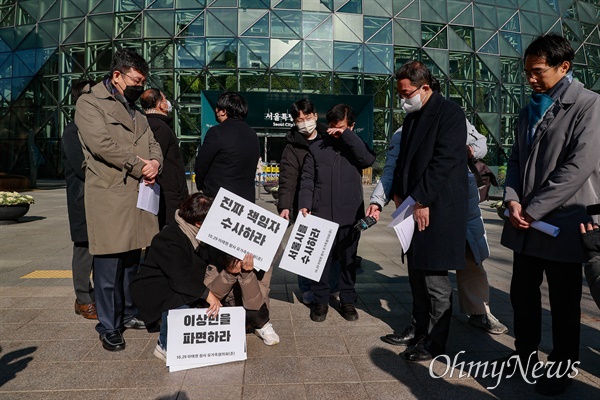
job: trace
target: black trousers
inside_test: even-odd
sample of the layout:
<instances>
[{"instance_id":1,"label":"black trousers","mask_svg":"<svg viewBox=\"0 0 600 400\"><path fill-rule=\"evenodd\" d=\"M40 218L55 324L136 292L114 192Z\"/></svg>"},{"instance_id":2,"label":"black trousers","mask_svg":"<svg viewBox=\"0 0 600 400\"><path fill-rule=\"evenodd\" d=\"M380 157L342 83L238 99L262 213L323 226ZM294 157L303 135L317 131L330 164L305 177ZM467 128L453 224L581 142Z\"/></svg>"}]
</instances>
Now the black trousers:
<instances>
[{"instance_id":1,"label":"black trousers","mask_svg":"<svg viewBox=\"0 0 600 400\"><path fill-rule=\"evenodd\" d=\"M72 268L72 278L77 301L81 304L88 304L94 302L94 292L91 283L90 276L92 272L93 262L93 257L89 252L89 246L88 242L75 242L73 245Z\"/></svg>"},{"instance_id":2,"label":"black trousers","mask_svg":"<svg viewBox=\"0 0 600 400\"><path fill-rule=\"evenodd\" d=\"M439 353L445 352L445 347L449 332L452 313L452 286L448 276L448 270L441 271L419 270L409 267L408 271L413 300L413 309L412 316L415 329L415 339L425 335L430 338Z\"/></svg>"},{"instance_id":3,"label":"black trousers","mask_svg":"<svg viewBox=\"0 0 600 400\"><path fill-rule=\"evenodd\" d=\"M580 327L580 304L582 293L582 263L566 263L550 261L535 257L514 253L513 272L511 283L510 294L514 315L515 347L518 354L527 357L533 352L537 354L538 346L541 340L542 318L541 292L540 288L545 271L548 285L552 324L553 351L549 354L548 360L554 361L579 360Z\"/></svg>"},{"instance_id":4,"label":"black trousers","mask_svg":"<svg viewBox=\"0 0 600 400\"><path fill-rule=\"evenodd\" d=\"M332 269L331 267L335 254L340 263L340 277L339 281L340 303L354 303L357 298L355 287L356 279L356 261L358 245L360 234L351 226L339 226L336 237L319 282L313 282L311 286L317 304L328 304L330 292L330 276Z\"/></svg>"},{"instance_id":5,"label":"black trousers","mask_svg":"<svg viewBox=\"0 0 600 400\"><path fill-rule=\"evenodd\" d=\"M121 253L105 255L94 255L94 278L95 296L98 319L96 330L101 334L117 331L123 329L123 323L131 319L137 315L137 309L133 303L129 286L138 271L140 261L141 249Z\"/></svg>"}]
</instances>

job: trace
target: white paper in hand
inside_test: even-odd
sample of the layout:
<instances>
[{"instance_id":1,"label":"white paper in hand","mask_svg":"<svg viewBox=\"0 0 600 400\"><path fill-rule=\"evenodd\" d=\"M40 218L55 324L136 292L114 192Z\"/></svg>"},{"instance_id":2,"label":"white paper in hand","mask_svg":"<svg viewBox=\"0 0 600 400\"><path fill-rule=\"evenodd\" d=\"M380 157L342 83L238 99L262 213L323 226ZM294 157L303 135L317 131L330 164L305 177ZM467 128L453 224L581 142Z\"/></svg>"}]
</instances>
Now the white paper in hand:
<instances>
[{"instance_id":1,"label":"white paper in hand","mask_svg":"<svg viewBox=\"0 0 600 400\"><path fill-rule=\"evenodd\" d=\"M409 196L397 209L392 215L393 221L387 226L392 227L395 231L399 240L404 253L406 253L410 246L414 232L414 228L415 222L413 217L415 200Z\"/></svg>"},{"instance_id":2,"label":"white paper in hand","mask_svg":"<svg viewBox=\"0 0 600 400\"><path fill-rule=\"evenodd\" d=\"M319 281L321 277L338 229L338 224L309 214L305 217L300 213L297 218L285 249L281 260L279 264L280 268L310 279L314 281Z\"/></svg>"},{"instance_id":3,"label":"white paper in hand","mask_svg":"<svg viewBox=\"0 0 600 400\"><path fill-rule=\"evenodd\" d=\"M155 215L159 214L158 213L160 200L160 185L156 182L151 185L147 185L141 180L139 187L139 191L137 203L137 208L147 211Z\"/></svg>"}]
</instances>

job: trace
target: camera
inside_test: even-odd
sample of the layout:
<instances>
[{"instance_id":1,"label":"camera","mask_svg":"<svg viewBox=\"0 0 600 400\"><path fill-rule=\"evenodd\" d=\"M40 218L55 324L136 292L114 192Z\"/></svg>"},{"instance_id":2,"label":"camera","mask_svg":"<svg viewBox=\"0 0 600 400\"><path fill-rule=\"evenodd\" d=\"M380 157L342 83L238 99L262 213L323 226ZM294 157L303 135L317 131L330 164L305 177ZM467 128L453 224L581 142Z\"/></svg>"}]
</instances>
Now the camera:
<instances>
[{"instance_id":1,"label":"camera","mask_svg":"<svg viewBox=\"0 0 600 400\"><path fill-rule=\"evenodd\" d=\"M378 222L371 216L367 216L361 219L355 224L354 229L358 231L363 231L369 228Z\"/></svg>"}]
</instances>

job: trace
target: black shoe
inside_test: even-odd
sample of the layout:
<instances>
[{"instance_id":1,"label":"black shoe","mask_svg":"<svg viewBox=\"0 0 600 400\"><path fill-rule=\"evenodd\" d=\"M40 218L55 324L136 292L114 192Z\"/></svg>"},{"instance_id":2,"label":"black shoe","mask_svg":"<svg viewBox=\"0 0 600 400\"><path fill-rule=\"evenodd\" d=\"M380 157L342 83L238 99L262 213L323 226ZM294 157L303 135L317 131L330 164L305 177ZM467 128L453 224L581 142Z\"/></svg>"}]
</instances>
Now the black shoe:
<instances>
[{"instance_id":1,"label":"black shoe","mask_svg":"<svg viewBox=\"0 0 600 400\"><path fill-rule=\"evenodd\" d=\"M311 310L310 316L311 320L315 321L316 322L321 322L325 321L327 315L328 309L328 304L320 304L316 303L318 304L314 304Z\"/></svg>"},{"instance_id":2,"label":"black shoe","mask_svg":"<svg viewBox=\"0 0 600 400\"><path fill-rule=\"evenodd\" d=\"M349 321L354 321L358 320L359 316L353 304L351 303L341 303L340 306L340 311L343 318Z\"/></svg>"},{"instance_id":3,"label":"black shoe","mask_svg":"<svg viewBox=\"0 0 600 400\"><path fill-rule=\"evenodd\" d=\"M399 334L390 334L380 337L381 340L387 343L398 346L404 346L408 345L411 340L415 337L415 327L411 324L405 328L403 332Z\"/></svg>"},{"instance_id":4,"label":"black shoe","mask_svg":"<svg viewBox=\"0 0 600 400\"><path fill-rule=\"evenodd\" d=\"M100 339L102 343L104 349L110 351L120 351L124 350L126 345L123 337L120 332L116 331L111 332L100 335Z\"/></svg>"},{"instance_id":5,"label":"black shoe","mask_svg":"<svg viewBox=\"0 0 600 400\"><path fill-rule=\"evenodd\" d=\"M549 396L554 396L563 393L572 382L572 379L568 377L568 373L563 374L559 377L555 376L549 377L548 374L548 368L546 368L542 376L538 378L535 387L535 389L538 393Z\"/></svg>"},{"instance_id":6,"label":"black shoe","mask_svg":"<svg viewBox=\"0 0 600 400\"><path fill-rule=\"evenodd\" d=\"M402 354L403 358L408 361L418 362L431 360L434 357L444 352L443 349L439 349L429 338L425 337L421 337L416 344L416 345L408 347Z\"/></svg>"},{"instance_id":7,"label":"black shoe","mask_svg":"<svg viewBox=\"0 0 600 400\"><path fill-rule=\"evenodd\" d=\"M133 318L126 322L123 325L125 329L146 329L145 323L135 317L133 317Z\"/></svg>"}]
</instances>

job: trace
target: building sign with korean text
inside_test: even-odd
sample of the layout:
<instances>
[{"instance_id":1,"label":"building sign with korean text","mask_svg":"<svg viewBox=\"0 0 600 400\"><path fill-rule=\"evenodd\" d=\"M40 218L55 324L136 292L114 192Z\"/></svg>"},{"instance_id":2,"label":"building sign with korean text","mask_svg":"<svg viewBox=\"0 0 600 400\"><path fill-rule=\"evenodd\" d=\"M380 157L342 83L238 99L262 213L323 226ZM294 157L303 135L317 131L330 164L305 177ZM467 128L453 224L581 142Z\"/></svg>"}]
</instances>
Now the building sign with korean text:
<instances>
[{"instance_id":1,"label":"building sign with korean text","mask_svg":"<svg viewBox=\"0 0 600 400\"><path fill-rule=\"evenodd\" d=\"M293 228L279 265L283 269L310 279L314 281L319 281L333 244L338 228L338 224L309 214L305 217L300 213Z\"/></svg>"},{"instance_id":2,"label":"building sign with korean text","mask_svg":"<svg viewBox=\"0 0 600 400\"><path fill-rule=\"evenodd\" d=\"M238 258L242 259L246 253L254 254L254 268L258 270L268 270L285 233L288 221L271 212L270 212L221 187L196 237L203 242Z\"/></svg>"},{"instance_id":3,"label":"building sign with korean text","mask_svg":"<svg viewBox=\"0 0 600 400\"><path fill-rule=\"evenodd\" d=\"M167 346L167 364L171 372L192 368L243 360L247 359L246 348L245 311L244 307L222 307L218 315L208 319L206 307L202 309L196 308L169 310L168 317Z\"/></svg>"}]
</instances>

